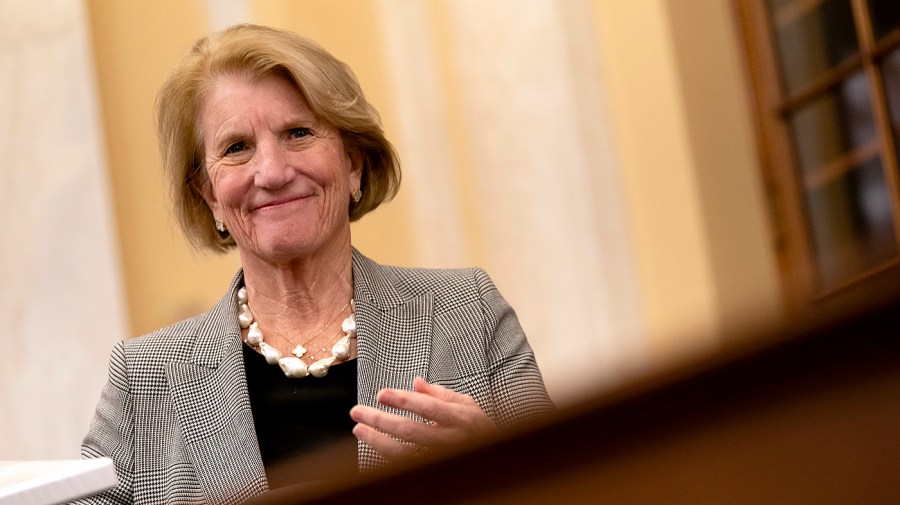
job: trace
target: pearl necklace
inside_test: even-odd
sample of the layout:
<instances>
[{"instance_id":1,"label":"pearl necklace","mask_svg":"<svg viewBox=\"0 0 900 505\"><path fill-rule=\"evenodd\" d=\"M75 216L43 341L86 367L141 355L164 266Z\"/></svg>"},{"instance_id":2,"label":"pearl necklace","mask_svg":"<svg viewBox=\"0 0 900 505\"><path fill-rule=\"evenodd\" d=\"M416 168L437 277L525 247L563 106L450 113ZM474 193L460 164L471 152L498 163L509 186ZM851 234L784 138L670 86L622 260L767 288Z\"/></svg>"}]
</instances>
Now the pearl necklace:
<instances>
[{"instance_id":1,"label":"pearl necklace","mask_svg":"<svg viewBox=\"0 0 900 505\"><path fill-rule=\"evenodd\" d=\"M241 287L237 293L238 321L242 329L247 329L246 342L260 351L270 365L278 364L286 376L290 378L301 378L311 375L317 378L325 377L333 362L346 360L350 355L350 339L357 336L354 299L350 300L351 313L343 321L341 327L345 335L334 344L331 350L331 356L317 360L308 366L302 359L309 351L304 344L295 345L292 351L293 356L284 358L279 350L265 342L262 332L250 308L246 287ZM331 322L324 329L312 336L310 340L325 331ZM293 342L282 335L282 337L294 346Z\"/></svg>"}]
</instances>

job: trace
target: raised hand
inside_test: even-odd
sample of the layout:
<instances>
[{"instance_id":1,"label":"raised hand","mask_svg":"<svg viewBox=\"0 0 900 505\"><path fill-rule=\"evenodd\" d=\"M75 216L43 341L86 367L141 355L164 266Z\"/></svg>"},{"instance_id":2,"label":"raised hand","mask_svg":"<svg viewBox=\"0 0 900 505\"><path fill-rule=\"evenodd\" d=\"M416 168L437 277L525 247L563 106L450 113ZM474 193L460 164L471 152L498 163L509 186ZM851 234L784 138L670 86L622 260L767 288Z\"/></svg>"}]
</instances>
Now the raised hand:
<instances>
[{"instance_id":1,"label":"raised hand","mask_svg":"<svg viewBox=\"0 0 900 505\"><path fill-rule=\"evenodd\" d=\"M393 389L382 389L375 398L380 404L416 414L424 418L425 422L417 421L401 415L388 413L371 407L356 405L350 412L352 419L358 423L353 430L354 435L390 460L417 455L422 449L447 447L464 439L495 430L495 425L485 414L471 396L455 392L436 384L430 384L420 377L416 377L413 382L413 391Z\"/></svg>"}]
</instances>

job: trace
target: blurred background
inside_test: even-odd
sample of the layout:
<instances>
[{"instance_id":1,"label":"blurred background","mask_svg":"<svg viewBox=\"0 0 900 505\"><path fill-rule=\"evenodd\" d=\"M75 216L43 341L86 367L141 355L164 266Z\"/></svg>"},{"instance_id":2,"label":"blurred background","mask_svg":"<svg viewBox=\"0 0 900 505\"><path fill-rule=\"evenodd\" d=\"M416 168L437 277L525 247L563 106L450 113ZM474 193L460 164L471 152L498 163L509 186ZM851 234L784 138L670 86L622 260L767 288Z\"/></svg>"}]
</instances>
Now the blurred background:
<instances>
[{"instance_id":1,"label":"blurred background","mask_svg":"<svg viewBox=\"0 0 900 505\"><path fill-rule=\"evenodd\" d=\"M880 159L882 193L874 208L853 185L804 199L803 174L796 165L791 115L843 85L854 74L880 81L880 59L895 45L866 46L876 35L852 30L861 2L854 0L849 19L833 13L835 1L621 0L190 0L0 0L0 227L3 231L0 252L0 459L76 458L106 374L109 351L116 341L137 336L206 310L222 296L239 264L236 255L216 256L192 252L171 219L160 170L152 116L155 93L168 71L199 37L237 22L253 22L289 29L314 39L353 68L402 158L404 179L398 198L353 225L353 245L380 263L429 267L482 266L519 314L553 397L561 406L664 366L729 345L729 340L802 310L848 281L895 259L896 159L891 136L877 133L868 153ZM816 254L828 248L805 228L813 201L828 212L838 200L846 204L838 217L863 209L862 227L843 229L836 242L875 235L882 254L846 271L821 276ZM780 85L779 54L832 52L824 30L841 19L862 42L847 56L810 71L815 89ZM866 160L825 141L826 160L835 181ZM838 105L871 106L851 89L830 99ZM776 36L800 23L799 43ZM833 159L843 156L849 169L835 172ZM841 69L826 83L820 73ZM842 122L832 117L840 139ZM890 130L890 117L877 125ZM828 125L826 115L811 122Z\"/></svg>"}]
</instances>

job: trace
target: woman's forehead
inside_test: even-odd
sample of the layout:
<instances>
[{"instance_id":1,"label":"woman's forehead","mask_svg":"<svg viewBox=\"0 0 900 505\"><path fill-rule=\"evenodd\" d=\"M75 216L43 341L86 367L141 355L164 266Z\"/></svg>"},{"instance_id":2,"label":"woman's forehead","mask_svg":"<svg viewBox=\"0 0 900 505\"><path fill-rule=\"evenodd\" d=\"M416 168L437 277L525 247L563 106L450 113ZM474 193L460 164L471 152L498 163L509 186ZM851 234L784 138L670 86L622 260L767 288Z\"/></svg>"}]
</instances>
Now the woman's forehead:
<instances>
[{"instance_id":1,"label":"woman's forehead","mask_svg":"<svg viewBox=\"0 0 900 505\"><path fill-rule=\"evenodd\" d=\"M238 120L264 120L277 122L304 121L315 120L315 115L311 110L303 96L290 80L278 75L269 75L256 79L249 79L239 76L221 77L214 82L201 107L201 121L208 127Z\"/></svg>"}]
</instances>

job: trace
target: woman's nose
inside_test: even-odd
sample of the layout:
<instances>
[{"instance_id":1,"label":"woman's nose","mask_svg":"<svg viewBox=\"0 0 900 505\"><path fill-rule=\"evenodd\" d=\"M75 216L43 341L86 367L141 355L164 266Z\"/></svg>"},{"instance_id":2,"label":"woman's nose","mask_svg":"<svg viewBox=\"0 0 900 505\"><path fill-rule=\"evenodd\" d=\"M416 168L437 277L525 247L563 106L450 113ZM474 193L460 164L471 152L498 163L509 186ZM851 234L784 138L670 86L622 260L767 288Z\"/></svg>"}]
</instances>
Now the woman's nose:
<instances>
[{"instance_id":1,"label":"woman's nose","mask_svg":"<svg viewBox=\"0 0 900 505\"><path fill-rule=\"evenodd\" d=\"M294 175L293 167L291 167L289 158L283 147L276 142L261 144L257 154L257 170L255 174L254 182L256 186L268 189L277 189L283 187L291 181Z\"/></svg>"}]
</instances>

